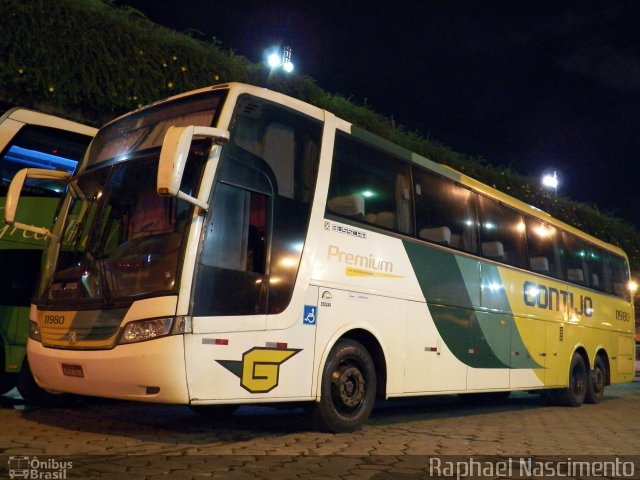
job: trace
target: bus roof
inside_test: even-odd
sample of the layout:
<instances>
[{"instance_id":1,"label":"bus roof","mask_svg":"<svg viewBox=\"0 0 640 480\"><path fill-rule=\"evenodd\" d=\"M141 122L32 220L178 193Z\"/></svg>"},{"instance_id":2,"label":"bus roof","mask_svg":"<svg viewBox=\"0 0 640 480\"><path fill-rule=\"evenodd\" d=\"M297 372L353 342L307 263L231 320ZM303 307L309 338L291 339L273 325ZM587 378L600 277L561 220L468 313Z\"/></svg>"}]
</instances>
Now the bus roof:
<instances>
[{"instance_id":1,"label":"bus roof","mask_svg":"<svg viewBox=\"0 0 640 480\"><path fill-rule=\"evenodd\" d=\"M0 118L0 123L7 119L11 119L22 123L50 127L86 135L94 137L98 129L76 122L65 119L57 116L51 115L20 107L15 107L4 113Z\"/></svg>"}]
</instances>

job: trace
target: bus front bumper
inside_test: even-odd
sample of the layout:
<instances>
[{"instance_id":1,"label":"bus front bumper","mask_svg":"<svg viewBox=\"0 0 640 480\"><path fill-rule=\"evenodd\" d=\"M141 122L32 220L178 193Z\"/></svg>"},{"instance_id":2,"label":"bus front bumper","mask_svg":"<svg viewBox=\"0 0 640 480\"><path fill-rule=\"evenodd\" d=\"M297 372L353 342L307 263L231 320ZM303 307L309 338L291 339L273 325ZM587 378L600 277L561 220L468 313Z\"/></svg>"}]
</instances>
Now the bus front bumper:
<instances>
[{"instance_id":1,"label":"bus front bumper","mask_svg":"<svg viewBox=\"0 0 640 480\"><path fill-rule=\"evenodd\" d=\"M187 404L189 400L184 361L184 344L182 335L175 335L138 343L118 346L111 350L68 350L47 348L37 341L29 340L27 348L29 363L35 379L40 387L48 390L92 396L151 402Z\"/></svg>"}]
</instances>

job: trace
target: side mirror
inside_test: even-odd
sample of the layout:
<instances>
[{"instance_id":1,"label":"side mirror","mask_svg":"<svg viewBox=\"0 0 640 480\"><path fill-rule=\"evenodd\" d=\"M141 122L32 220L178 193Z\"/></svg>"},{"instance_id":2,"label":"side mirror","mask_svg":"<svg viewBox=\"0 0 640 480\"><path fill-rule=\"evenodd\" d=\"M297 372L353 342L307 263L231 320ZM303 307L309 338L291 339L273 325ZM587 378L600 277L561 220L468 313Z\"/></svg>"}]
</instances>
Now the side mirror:
<instances>
[{"instance_id":1,"label":"side mirror","mask_svg":"<svg viewBox=\"0 0 640 480\"><path fill-rule=\"evenodd\" d=\"M47 236L51 236L50 232L47 228L34 226L20 223L15 221L21 191L27 179L56 180L55 181L67 182L71 176L69 172L34 168L28 168L20 170L16 173L9 187L6 198L4 216L5 223L29 231Z\"/></svg>"},{"instance_id":2,"label":"side mirror","mask_svg":"<svg viewBox=\"0 0 640 480\"><path fill-rule=\"evenodd\" d=\"M170 127L165 136L160 155L157 178L157 193L162 196L174 196L185 200L205 210L209 208L209 203L191 196L179 190L193 137L200 136L212 138L216 144L221 145L227 142L230 136L227 130L209 127L189 126L185 127Z\"/></svg>"}]
</instances>

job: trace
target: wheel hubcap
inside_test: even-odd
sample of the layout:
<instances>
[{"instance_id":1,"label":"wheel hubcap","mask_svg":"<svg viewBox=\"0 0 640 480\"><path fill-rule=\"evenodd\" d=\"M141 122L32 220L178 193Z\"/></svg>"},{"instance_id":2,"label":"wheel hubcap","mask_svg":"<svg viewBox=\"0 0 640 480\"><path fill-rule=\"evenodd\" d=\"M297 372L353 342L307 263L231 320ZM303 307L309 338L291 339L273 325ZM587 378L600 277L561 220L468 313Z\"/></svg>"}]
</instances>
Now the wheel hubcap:
<instances>
[{"instance_id":1,"label":"wheel hubcap","mask_svg":"<svg viewBox=\"0 0 640 480\"><path fill-rule=\"evenodd\" d=\"M346 366L335 371L333 377L333 386L340 404L349 409L359 406L363 400L365 395L365 380L361 372L357 367L351 366Z\"/></svg>"}]
</instances>

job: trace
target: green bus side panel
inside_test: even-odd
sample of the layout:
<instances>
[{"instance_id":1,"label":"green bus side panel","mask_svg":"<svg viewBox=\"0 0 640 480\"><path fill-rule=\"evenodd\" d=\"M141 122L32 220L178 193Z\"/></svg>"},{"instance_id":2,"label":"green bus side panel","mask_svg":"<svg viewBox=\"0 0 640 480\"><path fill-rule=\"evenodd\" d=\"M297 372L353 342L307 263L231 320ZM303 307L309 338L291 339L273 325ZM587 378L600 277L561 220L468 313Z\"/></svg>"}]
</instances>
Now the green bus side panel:
<instances>
[{"instance_id":1,"label":"green bus side panel","mask_svg":"<svg viewBox=\"0 0 640 480\"><path fill-rule=\"evenodd\" d=\"M0 332L5 352L5 372L19 372L25 355L29 324L29 308L2 304L0 308ZM42 227L51 227L59 199L55 198L21 196L16 221L26 224ZM4 216L5 197L0 197L0 250L41 250L44 245L44 236L35 234L6 224L1 220ZM0 274L5 278L12 274L11 270L4 268L0 265ZM34 275L40 274L39 270Z\"/></svg>"},{"instance_id":2,"label":"green bus side panel","mask_svg":"<svg viewBox=\"0 0 640 480\"><path fill-rule=\"evenodd\" d=\"M52 226L54 217L59 199L55 198L31 197L25 196L20 198L18 213L16 221L33 226L50 228ZM5 197L0 197L0 249L42 249L44 245L44 236L36 234L5 224L3 219L4 217Z\"/></svg>"}]
</instances>

